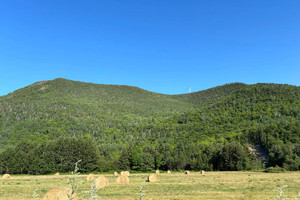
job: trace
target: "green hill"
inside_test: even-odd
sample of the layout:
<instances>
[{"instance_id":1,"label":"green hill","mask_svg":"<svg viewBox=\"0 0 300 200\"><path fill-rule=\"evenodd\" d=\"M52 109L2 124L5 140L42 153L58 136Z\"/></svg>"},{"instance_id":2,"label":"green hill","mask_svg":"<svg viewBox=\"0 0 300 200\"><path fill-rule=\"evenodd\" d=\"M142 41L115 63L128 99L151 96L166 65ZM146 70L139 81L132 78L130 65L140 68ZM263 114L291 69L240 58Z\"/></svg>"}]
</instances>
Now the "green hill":
<instances>
[{"instance_id":1,"label":"green hill","mask_svg":"<svg viewBox=\"0 0 300 200\"><path fill-rule=\"evenodd\" d=\"M77 82L64 79L57 79L50 81L42 81L16 91L6 96L0 97L0 109L1 113L0 118L1 123L0 128L0 133L2 137L0 149L9 144L13 144L21 139L42 140L55 138L59 136L77 136L90 135L94 137L106 137L107 132L118 131L125 135L128 129L134 129L141 124L146 123L154 118L170 116L176 113L182 113L197 107L208 105L225 97L234 91L243 86L242 84L232 84L195 93L182 95L165 95L146 91L136 87L112 85L105 85ZM109 140L112 135L107 135Z\"/></svg>"},{"instance_id":2,"label":"green hill","mask_svg":"<svg viewBox=\"0 0 300 200\"><path fill-rule=\"evenodd\" d=\"M104 171L126 169L144 171L156 169L229 170L242 170L263 168L262 164L248 148L249 145L259 145L269 156L268 166L277 166L290 170L300 170L300 88L295 86L276 84L261 84L247 85L240 83L229 84L194 93L178 95L166 95L146 91L136 87L85 83L61 79L57 79L49 81L42 81L16 91L0 98L0 131L1 139L0 148L4 151L0 155L0 171L4 173L10 170L14 173L49 173L57 171L67 171L72 168L71 164L78 159L82 159L81 155L96 155L83 163L94 163L81 167L86 171L97 170ZM15 157L15 162L19 163L24 161L17 161L19 156L24 160L27 154L40 160L34 161L44 168L42 169L28 165L31 171L20 171L16 164L7 162L6 157ZM65 148L60 148L63 143L70 144ZM84 149L87 143L92 143L90 148ZM28 152L21 156L16 152ZM62 165L62 161L68 163L68 167ZM40 154L49 156L39 157Z\"/></svg>"},{"instance_id":3,"label":"green hill","mask_svg":"<svg viewBox=\"0 0 300 200\"><path fill-rule=\"evenodd\" d=\"M299 127L300 113L300 88L294 86L274 84L257 84L244 87L235 92L218 102L210 106L203 108L198 108L180 115L176 115L172 122L177 124L185 129L187 127L191 130L201 130L201 134L211 137L215 134L217 138L223 138L238 134L244 134L244 131L253 128L271 126L284 126L283 130L291 129L291 125L295 130ZM285 142L290 141L299 142L299 135L287 135L282 133L282 135L279 130L277 132L281 138L285 137ZM194 137L198 137L200 133L199 133Z\"/></svg>"},{"instance_id":4,"label":"green hill","mask_svg":"<svg viewBox=\"0 0 300 200\"><path fill-rule=\"evenodd\" d=\"M189 152L197 151L193 146L204 146L209 143L222 144L229 142L237 142L244 145L251 144L258 144L263 146L267 151L270 157L270 162L268 165L273 166L277 165L292 170L300 170L300 87L287 85L271 84L256 84L244 87L240 89L213 105L203 108L198 108L183 114L177 115L165 121L163 127L168 123L169 130L173 131L182 138L185 138L188 143L185 150ZM214 168L220 167L215 164ZM229 170L233 168L226 168Z\"/></svg>"}]
</instances>

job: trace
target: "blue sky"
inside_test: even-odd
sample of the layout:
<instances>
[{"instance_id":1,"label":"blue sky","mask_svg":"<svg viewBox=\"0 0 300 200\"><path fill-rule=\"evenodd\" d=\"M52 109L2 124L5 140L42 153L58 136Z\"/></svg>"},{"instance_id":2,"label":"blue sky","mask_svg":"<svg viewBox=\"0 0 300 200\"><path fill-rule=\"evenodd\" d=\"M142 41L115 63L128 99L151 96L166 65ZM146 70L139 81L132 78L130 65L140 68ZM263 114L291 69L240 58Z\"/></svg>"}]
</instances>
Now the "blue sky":
<instances>
[{"instance_id":1,"label":"blue sky","mask_svg":"<svg viewBox=\"0 0 300 200\"><path fill-rule=\"evenodd\" d=\"M41 80L47 80L60 77L79 81L108 84L117 84L137 86L144 89L160 93L171 94L188 93L190 88L193 92L232 82L243 82L249 84L260 82L300 85L300 0L281 1L253 0L249 1L237 0L194 0L187 1L171 0L111 0L107 1L95 0L53 0L49 1L41 0L1 0L0 9L0 95L4 95L15 90Z\"/></svg>"}]
</instances>

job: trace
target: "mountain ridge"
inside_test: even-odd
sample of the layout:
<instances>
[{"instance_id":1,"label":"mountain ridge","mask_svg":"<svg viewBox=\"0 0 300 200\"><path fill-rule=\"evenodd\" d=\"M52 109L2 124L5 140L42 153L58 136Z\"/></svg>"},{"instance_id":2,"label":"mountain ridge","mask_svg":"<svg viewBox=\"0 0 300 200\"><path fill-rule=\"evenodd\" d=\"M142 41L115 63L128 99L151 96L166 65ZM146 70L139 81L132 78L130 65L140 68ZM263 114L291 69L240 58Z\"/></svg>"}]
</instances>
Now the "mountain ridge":
<instances>
[{"instance_id":1,"label":"mountain ridge","mask_svg":"<svg viewBox=\"0 0 300 200\"><path fill-rule=\"evenodd\" d=\"M33 154L38 156L38 152L43 151L43 145L53 144L58 145L66 141L70 142L70 147L80 141L93 143L93 147L99 150L98 156L102 164L100 168L95 160L96 169L103 171L123 169L129 169L144 171L155 169L230 170L244 170L261 168L262 163L249 153L248 145L260 145L265 149L270 159L268 165L282 167L289 170L300 170L300 87L283 84L267 84L261 83L250 85L239 83L228 84L197 92L179 95L166 95L147 91L136 87L85 83L63 79L54 80L37 82L0 98L0 151L0 172L7 172L1 165L5 165L9 169L10 164L5 161L7 156L14 156L13 151L19 152L27 146L41 146ZM56 153L56 148L51 147L45 155ZM24 173L18 171L18 167L14 168L16 173ZM59 169L53 167L48 173ZM35 168L35 173L44 173ZM73 160L82 159L75 156ZM40 160L44 163L49 161ZM60 162L56 160L51 162Z\"/></svg>"},{"instance_id":2,"label":"mountain ridge","mask_svg":"<svg viewBox=\"0 0 300 200\"><path fill-rule=\"evenodd\" d=\"M274 86L290 88L300 88L295 86L276 84L260 84L248 85L241 83L232 83L197 92L178 95L168 95L151 92L136 87L128 86L97 84L80 82L59 78L54 80L40 81L15 91L5 96L0 97L1 125L3 132L19 132L26 120L34 119L34 123L38 121L45 123L44 119L53 120L57 115L59 119L57 123L65 120L78 121L81 114L84 119L88 118L92 120L102 118L105 122L111 124L107 126L115 127L120 121L118 118L124 118L131 119L135 122L147 120L152 117L165 117L170 116L176 113L185 113L197 108L202 109L205 107L214 105L236 93L239 93L255 87L265 85L268 87ZM7 131L7 123L9 123L13 130ZM66 127L60 126L65 130ZM101 116L97 115L101 112Z\"/></svg>"},{"instance_id":3,"label":"mountain ridge","mask_svg":"<svg viewBox=\"0 0 300 200\"><path fill-rule=\"evenodd\" d=\"M149 117L165 116L169 116L177 112L183 112L194 109L196 107L205 106L210 98L212 102L219 99L214 96L207 96L203 104L194 103L197 98L201 96L201 92L188 94L176 95L166 95L147 91L137 87L86 83L59 78L54 80L40 81L20 89L14 92L0 98L1 124L2 135L8 137L12 133L26 132L31 130L30 126L37 127L42 130L46 128L38 124L46 124L51 120L56 120L56 124L70 123L75 123L77 127L82 115L83 120L90 119L93 121L103 121L111 127L115 127L119 122L119 118L133 119L133 121L139 121ZM220 96L230 94L232 85L235 91L236 84L229 84L226 91ZM71 128L70 125L68 130L64 125L58 125L60 128L56 131L66 132ZM219 90L226 86L220 86L209 90L205 90L204 93L208 93L212 90ZM34 132L38 128L33 128ZM26 138L25 134L22 138Z\"/></svg>"},{"instance_id":4,"label":"mountain ridge","mask_svg":"<svg viewBox=\"0 0 300 200\"><path fill-rule=\"evenodd\" d=\"M240 82L236 82L228 83L221 85L213 86L213 87L197 91L188 93L172 94L167 94L156 92L141 88L137 86L133 86L124 84L109 84L99 83L80 81L63 78L56 78L54 79L44 80L33 82L33 83L15 90L4 95L0 96L1 97L2 97L6 96L23 89L48 82L55 81L62 81L79 83L84 84L88 84L102 86L111 86L130 87L139 89L147 92L159 94L169 96L178 96L183 95L192 94L205 91L208 90L220 87L227 85L232 85L236 84L245 85L250 85ZM273 84L271 83L265 83L268 84ZM255 83L258 84L262 84L260 83Z\"/></svg>"}]
</instances>

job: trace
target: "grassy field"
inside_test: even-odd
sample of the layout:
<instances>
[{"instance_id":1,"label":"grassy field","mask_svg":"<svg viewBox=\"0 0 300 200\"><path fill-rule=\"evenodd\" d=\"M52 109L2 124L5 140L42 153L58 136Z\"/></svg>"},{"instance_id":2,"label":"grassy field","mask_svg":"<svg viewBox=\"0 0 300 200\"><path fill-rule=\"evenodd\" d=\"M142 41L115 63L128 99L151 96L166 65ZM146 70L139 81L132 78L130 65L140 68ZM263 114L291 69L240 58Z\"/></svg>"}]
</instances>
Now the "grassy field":
<instances>
[{"instance_id":1,"label":"grassy field","mask_svg":"<svg viewBox=\"0 0 300 200\"><path fill-rule=\"evenodd\" d=\"M190 175L186 175L182 173L174 173L170 174L162 173L158 175L159 181L155 183L143 183L144 200L168 200L196 200L229 199L242 200L249 199L253 200L272 199L278 195L280 186L287 185L288 187L284 189L284 194L293 200L296 196L300 200L298 194L300 191L300 172L276 173L244 172L208 172L204 175L195 172ZM66 187L70 176L62 175L58 177L52 176L32 176L20 175L13 176L9 179L0 179L0 200L13 200L32 199L34 191L41 197L50 189L58 187ZM141 183L145 180L147 174L131 174L129 185L120 185L116 183L116 178L112 175L104 175L109 179L110 185L106 188L98 191L97 194L104 200L129 200L139 199L139 192ZM89 190L91 183L86 181L86 175L79 175L77 180L80 185L78 193Z\"/></svg>"}]
</instances>

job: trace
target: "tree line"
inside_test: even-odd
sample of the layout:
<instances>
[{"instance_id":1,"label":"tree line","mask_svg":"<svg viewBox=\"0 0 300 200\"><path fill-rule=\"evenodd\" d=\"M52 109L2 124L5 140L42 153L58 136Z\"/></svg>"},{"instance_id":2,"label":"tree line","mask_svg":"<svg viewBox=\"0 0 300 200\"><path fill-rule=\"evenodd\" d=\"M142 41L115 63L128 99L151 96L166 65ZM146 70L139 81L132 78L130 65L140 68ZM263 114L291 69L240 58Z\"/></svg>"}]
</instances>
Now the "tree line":
<instances>
[{"instance_id":1,"label":"tree line","mask_svg":"<svg viewBox=\"0 0 300 200\"><path fill-rule=\"evenodd\" d=\"M81 160L80 167L81 172L103 172L119 170L150 171L157 169L166 170L241 170L257 169L262 166L256 159L254 155L249 152L246 147L235 141L222 144L210 144L195 146L188 149L183 143L175 146L164 143L153 145L148 144L132 146L119 146L114 148L110 145L102 145L98 146L89 138L83 138L63 137L56 140L44 142L32 142L24 141L15 146L0 153L0 173L23 174L48 174L58 172L71 172L76 161Z\"/></svg>"}]
</instances>

